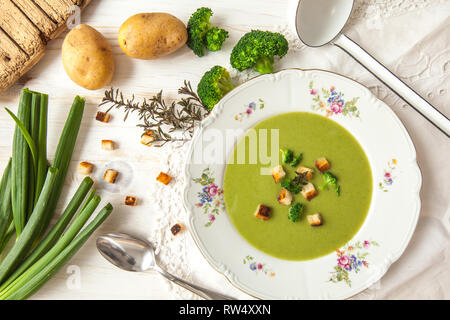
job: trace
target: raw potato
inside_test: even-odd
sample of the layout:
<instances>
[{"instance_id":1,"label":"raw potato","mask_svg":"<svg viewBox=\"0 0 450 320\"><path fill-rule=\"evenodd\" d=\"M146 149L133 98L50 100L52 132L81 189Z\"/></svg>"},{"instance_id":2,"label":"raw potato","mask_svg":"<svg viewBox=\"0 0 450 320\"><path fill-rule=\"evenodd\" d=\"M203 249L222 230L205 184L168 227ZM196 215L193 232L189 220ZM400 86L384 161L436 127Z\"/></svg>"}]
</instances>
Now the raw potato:
<instances>
[{"instance_id":1,"label":"raw potato","mask_svg":"<svg viewBox=\"0 0 450 320\"><path fill-rule=\"evenodd\" d=\"M115 68L113 56L111 48L104 36L93 28L82 23L70 31L65 38L62 48L62 58L65 71L72 81L84 88L91 90L99 89L109 84L112 78Z\"/></svg>"},{"instance_id":2,"label":"raw potato","mask_svg":"<svg viewBox=\"0 0 450 320\"><path fill-rule=\"evenodd\" d=\"M133 58L148 60L155 59L169 54L175 51L184 45L187 40L187 31L184 23L172 15L167 13L142 13L131 16L121 26L119 30L118 41L121 48L127 55Z\"/></svg>"}]
</instances>

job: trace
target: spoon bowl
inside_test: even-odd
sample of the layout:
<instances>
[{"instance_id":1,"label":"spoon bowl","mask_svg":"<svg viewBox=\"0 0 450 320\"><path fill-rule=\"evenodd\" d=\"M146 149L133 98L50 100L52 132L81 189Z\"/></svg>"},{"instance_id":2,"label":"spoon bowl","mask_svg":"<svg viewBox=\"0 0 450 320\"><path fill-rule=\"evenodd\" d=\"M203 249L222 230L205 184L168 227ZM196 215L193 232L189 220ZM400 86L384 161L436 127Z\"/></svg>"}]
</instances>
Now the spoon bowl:
<instances>
[{"instance_id":1,"label":"spoon bowl","mask_svg":"<svg viewBox=\"0 0 450 320\"><path fill-rule=\"evenodd\" d=\"M150 242L124 233L108 233L97 238L96 244L98 250L103 257L117 267L124 270L134 272L141 272L149 270L153 270L158 272L169 280L187 289L205 299L212 300L234 300L234 299L216 292L188 282L169 273L161 268L157 263L153 246Z\"/></svg>"},{"instance_id":2,"label":"spoon bowl","mask_svg":"<svg viewBox=\"0 0 450 320\"><path fill-rule=\"evenodd\" d=\"M322 46L330 42L339 35L349 18L353 8L353 0L311 0L313 1L303 0L304 1L299 1L296 9L295 26L300 40L308 46L313 47L317 47Z\"/></svg>"},{"instance_id":3,"label":"spoon bowl","mask_svg":"<svg viewBox=\"0 0 450 320\"><path fill-rule=\"evenodd\" d=\"M155 257L154 250L151 244L145 240L139 239L123 233L110 233L97 238L96 244L98 249L102 256L114 265L126 271L139 272L146 271L155 267Z\"/></svg>"}]
</instances>

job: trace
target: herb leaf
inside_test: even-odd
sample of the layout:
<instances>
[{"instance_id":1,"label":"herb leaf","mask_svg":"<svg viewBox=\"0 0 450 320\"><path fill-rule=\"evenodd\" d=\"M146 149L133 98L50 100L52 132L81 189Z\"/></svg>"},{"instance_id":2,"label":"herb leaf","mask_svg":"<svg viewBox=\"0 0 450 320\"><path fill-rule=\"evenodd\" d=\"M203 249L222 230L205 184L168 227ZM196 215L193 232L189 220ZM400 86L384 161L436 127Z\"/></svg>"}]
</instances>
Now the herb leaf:
<instances>
[{"instance_id":1,"label":"herb leaf","mask_svg":"<svg viewBox=\"0 0 450 320\"><path fill-rule=\"evenodd\" d=\"M301 153L297 154L299 155L292 157L294 158L290 161L290 165L293 167L297 166L303 158L303 154Z\"/></svg>"},{"instance_id":2,"label":"herb leaf","mask_svg":"<svg viewBox=\"0 0 450 320\"><path fill-rule=\"evenodd\" d=\"M322 174L322 177L324 181L324 183L320 188L321 190L326 189L327 189L331 186L334 190L337 196L340 196L340 187L337 183L337 178L330 172L326 172Z\"/></svg>"},{"instance_id":3,"label":"herb leaf","mask_svg":"<svg viewBox=\"0 0 450 320\"><path fill-rule=\"evenodd\" d=\"M292 151L287 149L280 149L281 154L282 158L282 162L283 164L287 164L289 163L293 160L293 156L294 156Z\"/></svg>"},{"instance_id":4,"label":"herb leaf","mask_svg":"<svg viewBox=\"0 0 450 320\"><path fill-rule=\"evenodd\" d=\"M288 219L292 221L293 222L297 222L303 212L304 208L302 204L300 203L295 203L294 205L289 208Z\"/></svg>"}]
</instances>

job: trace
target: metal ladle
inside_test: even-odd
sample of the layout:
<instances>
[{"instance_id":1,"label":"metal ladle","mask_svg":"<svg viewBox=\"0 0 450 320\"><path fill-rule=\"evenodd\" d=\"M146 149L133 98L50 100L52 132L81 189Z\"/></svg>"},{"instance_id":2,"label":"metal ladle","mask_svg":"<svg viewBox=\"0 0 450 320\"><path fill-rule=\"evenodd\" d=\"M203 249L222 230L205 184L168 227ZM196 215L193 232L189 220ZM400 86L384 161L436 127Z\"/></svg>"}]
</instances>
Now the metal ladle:
<instances>
[{"instance_id":1,"label":"metal ladle","mask_svg":"<svg viewBox=\"0 0 450 320\"><path fill-rule=\"evenodd\" d=\"M450 135L450 120L429 103L379 62L356 43L342 33L341 32L349 18L354 4L354 0L300 0L297 5L295 19L295 26L300 40L306 45L310 47L318 47L328 44L333 44L345 51L399 96L412 107L449 137Z\"/></svg>"},{"instance_id":2,"label":"metal ladle","mask_svg":"<svg viewBox=\"0 0 450 320\"><path fill-rule=\"evenodd\" d=\"M169 280L196 294L205 299L212 300L234 300L234 299L216 292L209 290L188 282L171 274L159 267L156 261L153 246L145 240L123 233L109 233L97 238L96 245L101 255L114 265L124 270L128 271L141 272L149 270L153 270L158 272Z\"/></svg>"}]
</instances>

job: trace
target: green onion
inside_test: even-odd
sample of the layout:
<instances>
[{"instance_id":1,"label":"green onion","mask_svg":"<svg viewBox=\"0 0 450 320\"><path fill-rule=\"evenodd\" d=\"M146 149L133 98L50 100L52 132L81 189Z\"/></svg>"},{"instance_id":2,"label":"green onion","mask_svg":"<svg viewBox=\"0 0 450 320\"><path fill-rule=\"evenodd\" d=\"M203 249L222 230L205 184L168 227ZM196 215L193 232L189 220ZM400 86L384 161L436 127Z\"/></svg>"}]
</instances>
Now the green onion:
<instances>
[{"instance_id":1,"label":"green onion","mask_svg":"<svg viewBox=\"0 0 450 320\"><path fill-rule=\"evenodd\" d=\"M17 236L20 235L25 226L27 213L28 200L29 176L30 172L29 163L29 149L24 135L21 131L19 125L16 125L13 141L12 162L12 207L13 215ZM18 119L25 127L26 131L28 131L30 122L30 109L32 97L32 93L27 89L22 89L20 99L18 110Z\"/></svg>"},{"instance_id":2,"label":"green onion","mask_svg":"<svg viewBox=\"0 0 450 320\"><path fill-rule=\"evenodd\" d=\"M47 154L47 129L48 107L48 95L44 94L41 94L40 108L39 125L39 131L37 143L38 153L37 177L36 181L35 204L41 192L45 179L47 172L48 167Z\"/></svg>"},{"instance_id":3,"label":"green onion","mask_svg":"<svg viewBox=\"0 0 450 320\"><path fill-rule=\"evenodd\" d=\"M34 162L37 162L37 149L33 139L31 135L27 129L24 123L21 122L19 118L18 118L7 108L5 108L5 109L13 119L23 135L29 148L31 152L32 156Z\"/></svg>"},{"instance_id":4,"label":"green onion","mask_svg":"<svg viewBox=\"0 0 450 320\"><path fill-rule=\"evenodd\" d=\"M17 278L9 283L9 285L3 284L0 296L6 295L15 287L17 287L20 280L24 279L29 278L30 274L35 274L35 271L43 268L51 259L53 257L59 254L73 239L78 233L95 210L101 201L100 197L96 196L89 203L83 211L78 215L74 221L70 226L67 231L49 251L40 259L30 267L23 273Z\"/></svg>"},{"instance_id":5,"label":"green onion","mask_svg":"<svg viewBox=\"0 0 450 320\"><path fill-rule=\"evenodd\" d=\"M85 202L81 210L81 211L84 210L84 209L90 201L95 195L96 191L97 190L93 189L88 197Z\"/></svg>"},{"instance_id":6,"label":"green onion","mask_svg":"<svg viewBox=\"0 0 450 320\"><path fill-rule=\"evenodd\" d=\"M7 166L4 171L0 185L0 249L0 254L1 254L15 231L14 223L12 220L12 214L11 191L11 173L12 159L10 159Z\"/></svg>"},{"instance_id":7,"label":"green onion","mask_svg":"<svg viewBox=\"0 0 450 320\"><path fill-rule=\"evenodd\" d=\"M37 177L38 159L39 151L37 146L38 142L39 131L40 113L40 108L41 94L33 92L32 97L31 109L30 128L30 134L35 146L35 154L31 160L30 160L33 171L34 174L30 174L29 202L28 209L28 218L31 214L32 210L35 204L36 185Z\"/></svg>"},{"instance_id":8,"label":"green onion","mask_svg":"<svg viewBox=\"0 0 450 320\"><path fill-rule=\"evenodd\" d=\"M47 138L48 96L24 88L21 93L17 116L7 109L16 124L13 143L13 154L0 182L0 253L7 245L11 236L16 232L17 238L11 249L5 255L0 264L0 299L24 299L34 293L70 259L109 215L114 208L108 203L93 220L90 224L83 228L101 201L94 190L85 198L93 184L93 180L87 176L82 182L73 197L56 223L42 239L52 218L64 184L80 127L84 109L85 100L77 96L74 100L59 140L53 163L49 166L47 158ZM81 205L80 213L75 215Z\"/></svg>"},{"instance_id":9,"label":"green onion","mask_svg":"<svg viewBox=\"0 0 450 320\"><path fill-rule=\"evenodd\" d=\"M12 220L11 199L11 159L10 159L7 166L4 170L2 178L0 182L0 241L5 237L7 229L10 224Z\"/></svg>"},{"instance_id":10,"label":"green onion","mask_svg":"<svg viewBox=\"0 0 450 320\"><path fill-rule=\"evenodd\" d=\"M11 237L15 232L14 222L11 222L6 232L3 236L4 237L0 237L0 253L2 252L8 243Z\"/></svg>"},{"instance_id":11,"label":"green onion","mask_svg":"<svg viewBox=\"0 0 450 320\"><path fill-rule=\"evenodd\" d=\"M58 240L77 211L94 182L89 176L84 179L63 213L51 230L47 235L31 253L26 259L14 272L6 281L1 284L0 291L1 291L17 278L30 266L49 251ZM93 197L89 196L88 201L81 211L81 213Z\"/></svg>"},{"instance_id":12,"label":"green onion","mask_svg":"<svg viewBox=\"0 0 450 320\"><path fill-rule=\"evenodd\" d=\"M47 205L41 226L40 235L42 236L45 232L51 220L59 198L61 194L68 169L75 145L83 114L85 102L83 98L76 96L68 116L60 138L52 165L52 167L58 168L57 180L56 181L52 197Z\"/></svg>"},{"instance_id":13,"label":"green onion","mask_svg":"<svg viewBox=\"0 0 450 320\"><path fill-rule=\"evenodd\" d=\"M30 125L28 125L32 133L27 130L27 126L12 113L9 109L5 108L10 115L13 119L23 135L27 143L32 155L32 159L29 159L29 164L23 164L29 167L29 171L28 194L28 200L26 218L27 219L31 213L33 209L35 203L34 198L35 190L35 186L37 167L37 150L35 142L32 135L37 136L38 126L36 123L38 119L36 114L39 110L40 94L32 92L32 99L30 111Z\"/></svg>"},{"instance_id":14,"label":"green onion","mask_svg":"<svg viewBox=\"0 0 450 320\"><path fill-rule=\"evenodd\" d=\"M108 203L99 213L90 224L85 227L76 238L71 241L63 250L56 255L50 254L50 251L35 264L39 264L39 268L31 268L18 279L8 292L1 295L0 299L17 300L25 299L34 293L41 287L72 257L109 215L113 209L112 205Z\"/></svg>"},{"instance_id":15,"label":"green onion","mask_svg":"<svg viewBox=\"0 0 450 320\"><path fill-rule=\"evenodd\" d=\"M43 189L31 216L17 240L0 265L0 284L11 274L21 261L25 257L37 236L42 223L41 221L46 211L48 204L54 195L54 189L58 175L57 176L58 169L51 167L48 172L46 180Z\"/></svg>"},{"instance_id":16,"label":"green onion","mask_svg":"<svg viewBox=\"0 0 450 320\"><path fill-rule=\"evenodd\" d=\"M30 124L31 123L30 129L30 133L32 138L36 146L38 139L39 135L40 115L40 110L41 94L39 93L33 93L32 95L31 112ZM36 168L37 166L37 156L36 158Z\"/></svg>"}]
</instances>

